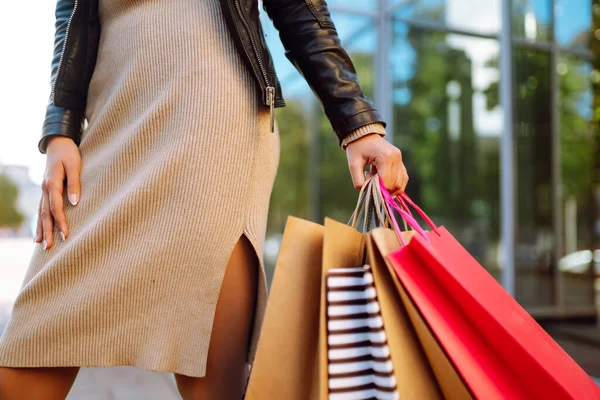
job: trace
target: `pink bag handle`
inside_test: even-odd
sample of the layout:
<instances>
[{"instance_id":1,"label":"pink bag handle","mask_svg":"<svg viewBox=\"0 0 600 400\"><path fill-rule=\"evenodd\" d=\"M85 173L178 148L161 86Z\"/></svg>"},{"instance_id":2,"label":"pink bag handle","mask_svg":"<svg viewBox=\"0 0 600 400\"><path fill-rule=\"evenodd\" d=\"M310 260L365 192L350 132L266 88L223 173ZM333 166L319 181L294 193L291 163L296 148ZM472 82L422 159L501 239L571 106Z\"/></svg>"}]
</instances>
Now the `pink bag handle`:
<instances>
[{"instance_id":1,"label":"pink bag handle","mask_svg":"<svg viewBox=\"0 0 600 400\"><path fill-rule=\"evenodd\" d=\"M437 227L431 219L424 211L411 200L405 192L403 192L396 198L401 202L404 207L408 209L406 203L413 207L417 212L423 219L432 229L435 233L439 235L439 232Z\"/></svg>"},{"instance_id":2,"label":"pink bag handle","mask_svg":"<svg viewBox=\"0 0 600 400\"><path fill-rule=\"evenodd\" d=\"M404 209L404 210L408 212L410 216L414 218L412 213L410 209L407 205L405 201L402 197L398 196L397 196L395 200L400 203L400 204Z\"/></svg>"},{"instance_id":3,"label":"pink bag handle","mask_svg":"<svg viewBox=\"0 0 600 400\"><path fill-rule=\"evenodd\" d=\"M385 187L381 177L377 177L379 178L380 189L383 198L387 206L392 208L396 210L408 224L420 234L430 243L430 240L424 231L413 217L406 211L401 208L394 200L389 192ZM397 234L403 246L405 244L402 238L400 229L394 215L390 209L390 218Z\"/></svg>"}]
</instances>

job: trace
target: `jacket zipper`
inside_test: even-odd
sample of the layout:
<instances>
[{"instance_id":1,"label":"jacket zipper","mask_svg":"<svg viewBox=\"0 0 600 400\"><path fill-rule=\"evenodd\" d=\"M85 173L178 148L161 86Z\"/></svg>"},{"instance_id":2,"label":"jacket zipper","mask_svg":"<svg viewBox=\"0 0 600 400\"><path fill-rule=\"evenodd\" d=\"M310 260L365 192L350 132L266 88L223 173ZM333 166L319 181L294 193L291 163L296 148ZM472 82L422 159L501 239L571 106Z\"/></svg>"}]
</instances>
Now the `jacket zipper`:
<instances>
[{"instance_id":1,"label":"jacket zipper","mask_svg":"<svg viewBox=\"0 0 600 400\"><path fill-rule=\"evenodd\" d=\"M246 20L242 12L239 0L235 0L236 9L248 33L249 38L256 57L258 61L260 69L266 84L266 92L267 104L270 108L270 131L274 133L274 105L275 89L270 83L259 53L249 25Z\"/></svg>"},{"instance_id":2,"label":"jacket zipper","mask_svg":"<svg viewBox=\"0 0 600 400\"><path fill-rule=\"evenodd\" d=\"M55 101L55 93L56 85L60 72L63 61L64 55L69 34L71 23L74 15L77 10L78 6L78 0L75 0L74 7L69 19L66 30L65 37L63 42L63 46L59 62L55 79L53 83L51 96L54 103Z\"/></svg>"}]
</instances>

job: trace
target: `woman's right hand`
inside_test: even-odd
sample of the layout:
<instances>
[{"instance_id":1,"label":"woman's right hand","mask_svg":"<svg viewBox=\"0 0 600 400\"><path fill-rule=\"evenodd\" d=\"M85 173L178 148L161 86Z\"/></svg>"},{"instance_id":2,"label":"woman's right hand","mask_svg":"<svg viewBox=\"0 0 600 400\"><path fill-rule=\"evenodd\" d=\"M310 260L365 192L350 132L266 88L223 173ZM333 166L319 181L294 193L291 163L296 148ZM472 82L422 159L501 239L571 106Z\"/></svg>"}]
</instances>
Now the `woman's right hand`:
<instances>
[{"instance_id":1,"label":"woman's right hand","mask_svg":"<svg viewBox=\"0 0 600 400\"><path fill-rule=\"evenodd\" d=\"M67 192L69 201L75 206L79 200L81 191L80 183L81 159L79 148L71 138L57 135L48 138L46 152L47 157L46 168L42 185L42 194L39 205L36 235L34 239L36 243L42 242L44 249L52 247L54 239L53 234L54 221L57 225L63 241L70 235L64 211L63 196L65 178L67 182Z\"/></svg>"}]
</instances>

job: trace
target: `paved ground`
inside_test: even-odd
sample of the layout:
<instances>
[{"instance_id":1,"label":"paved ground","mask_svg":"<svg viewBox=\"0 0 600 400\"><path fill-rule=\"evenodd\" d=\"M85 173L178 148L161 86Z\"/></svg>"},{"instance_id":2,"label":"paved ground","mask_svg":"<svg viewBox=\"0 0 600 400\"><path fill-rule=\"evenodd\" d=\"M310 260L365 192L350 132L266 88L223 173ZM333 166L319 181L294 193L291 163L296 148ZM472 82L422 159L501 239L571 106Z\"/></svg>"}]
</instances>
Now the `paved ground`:
<instances>
[{"instance_id":1,"label":"paved ground","mask_svg":"<svg viewBox=\"0 0 600 400\"><path fill-rule=\"evenodd\" d=\"M161 373L142 370L130 367L112 367L110 368L82 368L67 399L69 400L181 400L176 388L175 382L172 374Z\"/></svg>"}]
</instances>

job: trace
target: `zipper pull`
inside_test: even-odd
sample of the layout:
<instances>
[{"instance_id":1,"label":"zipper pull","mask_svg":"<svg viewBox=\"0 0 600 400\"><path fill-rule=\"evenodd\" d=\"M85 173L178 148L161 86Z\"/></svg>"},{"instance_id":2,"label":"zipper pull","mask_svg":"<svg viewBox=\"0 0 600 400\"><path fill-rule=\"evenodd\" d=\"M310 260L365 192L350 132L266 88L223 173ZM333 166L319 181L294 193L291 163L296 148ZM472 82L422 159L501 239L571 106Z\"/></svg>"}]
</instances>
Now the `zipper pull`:
<instances>
[{"instance_id":1,"label":"zipper pull","mask_svg":"<svg viewBox=\"0 0 600 400\"><path fill-rule=\"evenodd\" d=\"M274 131L274 106L275 88L271 86L267 86L266 90L267 96L267 103L270 107L270 130L272 134Z\"/></svg>"}]
</instances>

